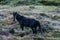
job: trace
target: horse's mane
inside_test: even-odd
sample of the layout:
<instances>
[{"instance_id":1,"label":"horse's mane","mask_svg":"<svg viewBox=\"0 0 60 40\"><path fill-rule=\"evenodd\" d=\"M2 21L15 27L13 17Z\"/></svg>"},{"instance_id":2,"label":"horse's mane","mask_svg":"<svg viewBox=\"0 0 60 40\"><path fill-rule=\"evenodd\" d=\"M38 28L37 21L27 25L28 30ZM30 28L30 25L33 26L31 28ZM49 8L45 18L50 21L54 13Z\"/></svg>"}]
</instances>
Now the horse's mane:
<instances>
[{"instance_id":1,"label":"horse's mane","mask_svg":"<svg viewBox=\"0 0 60 40\"><path fill-rule=\"evenodd\" d=\"M24 18L27 18L23 16L16 12L14 12L13 15L17 17L15 18L19 18L20 20Z\"/></svg>"}]
</instances>

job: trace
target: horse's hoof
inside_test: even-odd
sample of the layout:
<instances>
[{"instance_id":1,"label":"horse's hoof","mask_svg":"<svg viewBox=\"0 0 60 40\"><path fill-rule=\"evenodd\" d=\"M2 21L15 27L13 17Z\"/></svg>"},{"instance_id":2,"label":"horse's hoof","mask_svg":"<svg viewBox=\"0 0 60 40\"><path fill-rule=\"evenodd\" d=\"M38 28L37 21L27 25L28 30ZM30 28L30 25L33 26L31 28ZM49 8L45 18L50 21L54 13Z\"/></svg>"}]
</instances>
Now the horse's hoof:
<instances>
[{"instance_id":1,"label":"horse's hoof","mask_svg":"<svg viewBox=\"0 0 60 40\"><path fill-rule=\"evenodd\" d=\"M18 36L22 37L26 35L23 33L19 34Z\"/></svg>"}]
</instances>

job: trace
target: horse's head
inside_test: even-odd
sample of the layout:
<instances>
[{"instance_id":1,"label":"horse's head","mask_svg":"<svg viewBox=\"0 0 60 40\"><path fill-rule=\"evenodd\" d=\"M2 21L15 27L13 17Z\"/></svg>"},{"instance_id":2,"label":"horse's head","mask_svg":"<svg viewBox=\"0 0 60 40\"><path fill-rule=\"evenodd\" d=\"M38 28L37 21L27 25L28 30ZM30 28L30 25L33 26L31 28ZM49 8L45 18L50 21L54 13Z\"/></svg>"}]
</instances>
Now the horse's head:
<instances>
[{"instance_id":1,"label":"horse's head","mask_svg":"<svg viewBox=\"0 0 60 40\"><path fill-rule=\"evenodd\" d=\"M13 13L13 20L14 22L16 18L18 20L19 18L19 20L23 18L24 17L17 12L13 12L12 15Z\"/></svg>"},{"instance_id":2,"label":"horse's head","mask_svg":"<svg viewBox=\"0 0 60 40\"><path fill-rule=\"evenodd\" d=\"M18 13L17 12L13 12L13 14L15 17Z\"/></svg>"},{"instance_id":3,"label":"horse's head","mask_svg":"<svg viewBox=\"0 0 60 40\"><path fill-rule=\"evenodd\" d=\"M15 17L16 18L18 13L16 12L14 12L12 13L13 17L13 21L15 21Z\"/></svg>"}]
</instances>

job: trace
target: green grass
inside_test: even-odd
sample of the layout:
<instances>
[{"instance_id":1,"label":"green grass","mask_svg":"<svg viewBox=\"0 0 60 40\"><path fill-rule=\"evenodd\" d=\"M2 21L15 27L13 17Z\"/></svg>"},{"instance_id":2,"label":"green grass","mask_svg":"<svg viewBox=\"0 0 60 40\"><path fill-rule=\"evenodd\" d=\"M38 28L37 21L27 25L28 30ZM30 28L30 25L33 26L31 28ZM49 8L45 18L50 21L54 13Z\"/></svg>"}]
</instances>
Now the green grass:
<instances>
[{"instance_id":1,"label":"green grass","mask_svg":"<svg viewBox=\"0 0 60 40\"><path fill-rule=\"evenodd\" d=\"M18 0L4 0L6 1L2 1L1 0L0 5L7 5L5 4L10 5L12 5L16 6L21 5L44 5L55 6L59 6L60 2L60 0L51 0L45 1L37 0L33 1L35 0L28 0L24 1Z\"/></svg>"}]
</instances>

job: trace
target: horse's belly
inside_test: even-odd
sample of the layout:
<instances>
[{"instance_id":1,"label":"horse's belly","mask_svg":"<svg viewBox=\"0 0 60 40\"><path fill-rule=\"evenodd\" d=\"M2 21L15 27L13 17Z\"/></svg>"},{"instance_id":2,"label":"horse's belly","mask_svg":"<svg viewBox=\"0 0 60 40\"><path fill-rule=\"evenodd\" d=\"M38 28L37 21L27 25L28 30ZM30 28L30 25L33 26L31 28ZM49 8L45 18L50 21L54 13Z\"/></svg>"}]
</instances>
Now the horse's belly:
<instances>
[{"instance_id":1,"label":"horse's belly","mask_svg":"<svg viewBox=\"0 0 60 40\"><path fill-rule=\"evenodd\" d=\"M24 26L29 26L29 23L24 23Z\"/></svg>"}]
</instances>

